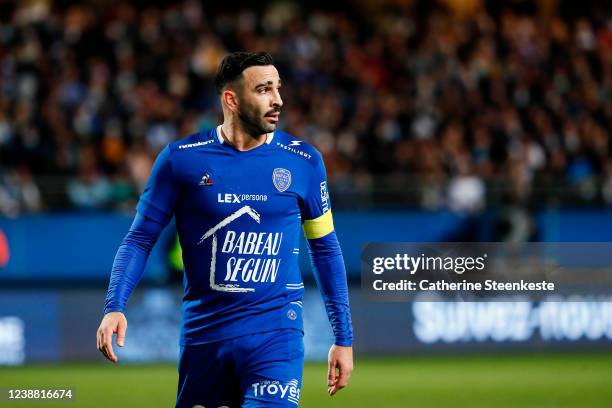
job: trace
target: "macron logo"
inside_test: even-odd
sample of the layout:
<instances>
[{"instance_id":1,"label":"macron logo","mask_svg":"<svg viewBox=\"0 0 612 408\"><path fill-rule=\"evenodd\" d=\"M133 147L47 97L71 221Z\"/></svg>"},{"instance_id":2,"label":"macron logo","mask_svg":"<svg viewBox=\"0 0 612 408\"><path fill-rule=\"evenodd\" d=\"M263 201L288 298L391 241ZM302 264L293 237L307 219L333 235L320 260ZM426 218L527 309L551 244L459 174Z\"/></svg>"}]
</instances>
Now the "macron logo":
<instances>
[{"instance_id":1,"label":"macron logo","mask_svg":"<svg viewBox=\"0 0 612 408\"><path fill-rule=\"evenodd\" d=\"M296 140L294 141L292 141L289 146L298 146L300 145L302 141Z\"/></svg>"}]
</instances>

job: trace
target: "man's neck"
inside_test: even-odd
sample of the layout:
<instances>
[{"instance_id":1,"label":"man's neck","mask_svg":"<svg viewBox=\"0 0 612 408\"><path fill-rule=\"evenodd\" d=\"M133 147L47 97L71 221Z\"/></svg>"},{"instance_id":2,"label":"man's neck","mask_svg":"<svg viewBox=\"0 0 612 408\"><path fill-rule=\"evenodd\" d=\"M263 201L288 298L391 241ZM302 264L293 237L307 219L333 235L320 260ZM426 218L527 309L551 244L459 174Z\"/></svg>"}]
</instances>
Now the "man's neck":
<instances>
[{"instance_id":1,"label":"man's neck","mask_svg":"<svg viewBox=\"0 0 612 408\"><path fill-rule=\"evenodd\" d=\"M233 146L240 151L244 151L251 150L265 143L267 134L262 134L255 137L245 131L241 125L235 122L225 120L221 127L221 136L223 137L224 141Z\"/></svg>"}]
</instances>

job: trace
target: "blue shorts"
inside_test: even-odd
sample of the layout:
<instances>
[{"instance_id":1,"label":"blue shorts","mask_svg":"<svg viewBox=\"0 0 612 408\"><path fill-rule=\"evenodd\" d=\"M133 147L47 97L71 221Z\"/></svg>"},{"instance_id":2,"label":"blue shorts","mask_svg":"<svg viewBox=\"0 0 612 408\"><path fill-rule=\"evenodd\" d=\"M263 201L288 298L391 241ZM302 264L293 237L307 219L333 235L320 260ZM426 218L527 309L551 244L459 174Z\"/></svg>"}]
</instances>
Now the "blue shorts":
<instances>
[{"instance_id":1,"label":"blue shorts","mask_svg":"<svg viewBox=\"0 0 612 408\"><path fill-rule=\"evenodd\" d=\"M201 345L185 346L181 347L179 366L179 381L175 408L210 408L227 407L231 408L276 407L296 407L299 401L302 379L304 356L303 331L294 329L282 329Z\"/></svg>"}]
</instances>

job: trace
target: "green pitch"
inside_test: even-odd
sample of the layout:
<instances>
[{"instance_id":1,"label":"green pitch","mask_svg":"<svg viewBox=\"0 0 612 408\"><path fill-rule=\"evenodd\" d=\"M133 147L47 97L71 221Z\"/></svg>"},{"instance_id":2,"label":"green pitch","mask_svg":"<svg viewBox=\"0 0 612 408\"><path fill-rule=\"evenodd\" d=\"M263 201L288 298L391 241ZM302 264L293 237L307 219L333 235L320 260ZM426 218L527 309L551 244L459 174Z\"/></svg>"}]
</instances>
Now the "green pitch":
<instances>
[{"instance_id":1,"label":"green pitch","mask_svg":"<svg viewBox=\"0 0 612 408\"><path fill-rule=\"evenodd\" d=\"M350 386L332 398L326 395L325 366L320 364L306 364L300 407L316 408L333 407L372 407L376 408L407 407L412 408L429 407L444 408L448 407L485 408L516 407L523 408L612 407L612 354L602 354L541 354L512 356L414 357L357 360ZM14 368L0 368L0 386L5 393L7 387L72 387L75 399L72 403L8 403L0 397L0 408L14 406L19 408L48 406L89 408L94 407L172 407L177 381L176 368L172 365L116 365L102 364L38 365Z\"/></svg>"}]
</instances>

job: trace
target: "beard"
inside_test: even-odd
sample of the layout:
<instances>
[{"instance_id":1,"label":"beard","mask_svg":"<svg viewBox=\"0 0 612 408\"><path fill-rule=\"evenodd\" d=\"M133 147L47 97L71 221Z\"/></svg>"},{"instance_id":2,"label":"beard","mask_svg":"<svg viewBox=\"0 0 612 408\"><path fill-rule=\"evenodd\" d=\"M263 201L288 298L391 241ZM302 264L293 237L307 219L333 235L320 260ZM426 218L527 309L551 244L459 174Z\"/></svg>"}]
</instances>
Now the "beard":
<instances>
[{"instance_id":1,"label":"beard","mask_svg":"<svg viewBox=\"0 0 612 408\"><path fill-rule=\"evenodd\" d=\"M238 116L246 132L250 135L256 138L264 134L270 133L276 129L276 124L266 123L265 116L274 112L281 111L278 109L274 109L264 114L259 111L256 107L243 102L238 111Z\"/></svg>"}]
</instances>

